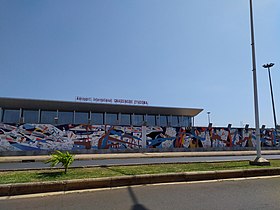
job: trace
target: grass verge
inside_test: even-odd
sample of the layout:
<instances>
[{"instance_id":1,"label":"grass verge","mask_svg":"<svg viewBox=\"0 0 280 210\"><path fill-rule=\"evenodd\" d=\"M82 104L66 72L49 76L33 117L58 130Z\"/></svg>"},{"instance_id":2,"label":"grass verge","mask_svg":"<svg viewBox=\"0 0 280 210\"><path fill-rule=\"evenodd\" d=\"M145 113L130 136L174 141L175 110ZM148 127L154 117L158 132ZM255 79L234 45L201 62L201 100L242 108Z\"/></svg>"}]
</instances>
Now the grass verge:
<instances>
[{"instance_id":1,"label":"grass verge","mask_svg":"<svg viewBox=\"0 0 280 210\"><path fill-rule=\"evenodd\" d=\"M183 172L204 171L231 170L240 169L244 169L261 168L257 166L250 166L248 161L234 161L232 162L225 162L203 163L196 163L174 164L160 164L148 165L126 166L112 166L104 167L82 168L70 168L67 174L64 174L63 169L41 170L24 171L4 172L0 172L0 184L20 183L31 182L54 181L67 180L74 179L97 178L118 176L133 175L150 174L173 173ZM280 167L280 160L270 160L271 166L265 166L268 168Z\"/></svg>"}]
</instances>

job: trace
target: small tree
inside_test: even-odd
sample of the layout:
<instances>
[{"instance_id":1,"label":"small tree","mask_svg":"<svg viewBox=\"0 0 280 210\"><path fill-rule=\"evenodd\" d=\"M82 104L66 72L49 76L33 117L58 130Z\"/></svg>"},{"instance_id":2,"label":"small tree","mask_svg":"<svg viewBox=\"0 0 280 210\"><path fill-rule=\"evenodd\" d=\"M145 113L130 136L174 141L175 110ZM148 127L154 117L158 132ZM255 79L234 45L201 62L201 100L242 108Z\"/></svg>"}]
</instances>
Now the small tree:
<instances>
[{"instance_id":1,"label":"small tree","mask_svg":"<svg viewBox=\"0 0 280 210\"><path fill-rule=\"evenodd\" d=\"M56 151L55 153L51 155L50 159L45 162L46 163L51 163L51 167L53 167L60 163L61 163L65 170L64 172L66 175L69 166L73 163L74 159L74 155L73 155L68 152L66 152L64 153L60 151Z\"/></svg>"}]
</instances>

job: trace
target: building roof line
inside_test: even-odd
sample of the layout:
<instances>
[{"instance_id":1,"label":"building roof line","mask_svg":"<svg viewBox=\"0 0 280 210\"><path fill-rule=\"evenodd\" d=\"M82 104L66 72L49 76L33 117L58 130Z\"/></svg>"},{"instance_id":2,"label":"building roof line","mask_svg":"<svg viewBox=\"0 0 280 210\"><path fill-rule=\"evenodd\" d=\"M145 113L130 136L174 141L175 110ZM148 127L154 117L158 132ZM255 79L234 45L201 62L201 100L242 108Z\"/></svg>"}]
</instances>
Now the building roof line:
<instances>
[{"instance_id":1,"label":"building roof line","mask_svg":"<svg viewBox=\"0 0 280 210\"><path fill-rule=\"evenodd\" d=\"M145 114L164 115L176 115L189 116L193 117L199 114L204 109L192 108L166 107L158 106L152 106L130 105L114 104L102 103L80 102L61 101L55 100L30 99L18 98L6 98L0 97L0 107L6 109L33 109L52 110L69 111L73 111L90 112L88 111L97 112L125 113Z\"/></svg>"}]
</instances>

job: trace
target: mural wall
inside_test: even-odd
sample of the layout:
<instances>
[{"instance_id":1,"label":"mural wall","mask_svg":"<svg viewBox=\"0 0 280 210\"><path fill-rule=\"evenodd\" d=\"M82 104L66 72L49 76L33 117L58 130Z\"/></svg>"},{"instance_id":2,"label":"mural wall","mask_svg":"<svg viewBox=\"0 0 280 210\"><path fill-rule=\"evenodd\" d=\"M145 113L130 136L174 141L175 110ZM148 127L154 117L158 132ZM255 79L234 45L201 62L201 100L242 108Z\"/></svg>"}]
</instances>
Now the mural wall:
<instances>
[{"instance_id":1,"label":"mural wall","mask_svg":"<svg viewBox=\"0 0 280 210\"><path fill-rule=\"evenodd\" d=\"M196 127L190 129L185 127L153 127L121 126L99 125L75 125L71 124L54 126L50 124L31 124L13 125L0 123L0 151L18 151L41 150L73 150L71 151L86 149L127 149L150 148L197 148L201 147L206 148L229 147L255 147L255 129L233 128L218 128ZM263 147L271 147L278 146L279 140L276 136L276 132L272 129L261 130L261 143Z\"/></svg>"}]
</instances>

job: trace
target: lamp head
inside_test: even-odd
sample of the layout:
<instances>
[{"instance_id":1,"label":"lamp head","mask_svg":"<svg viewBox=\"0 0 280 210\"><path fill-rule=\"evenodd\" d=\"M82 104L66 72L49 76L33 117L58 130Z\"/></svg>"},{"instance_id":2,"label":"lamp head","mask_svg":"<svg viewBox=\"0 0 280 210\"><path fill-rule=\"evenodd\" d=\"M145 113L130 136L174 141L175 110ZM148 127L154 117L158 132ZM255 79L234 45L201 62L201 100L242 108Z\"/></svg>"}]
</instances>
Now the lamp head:
<instances>
[{"instance_id":1,"label":"lamp head","mask_svg":"<svg viewBox=\"0 0 280 210\"><path fill-rule=\"evenodd\" d=\"M268 64L264 64L263 67L265 68L269 68L274 66L274 63L270 63Z\"/></svg>"}]
</instances>

